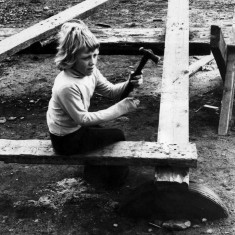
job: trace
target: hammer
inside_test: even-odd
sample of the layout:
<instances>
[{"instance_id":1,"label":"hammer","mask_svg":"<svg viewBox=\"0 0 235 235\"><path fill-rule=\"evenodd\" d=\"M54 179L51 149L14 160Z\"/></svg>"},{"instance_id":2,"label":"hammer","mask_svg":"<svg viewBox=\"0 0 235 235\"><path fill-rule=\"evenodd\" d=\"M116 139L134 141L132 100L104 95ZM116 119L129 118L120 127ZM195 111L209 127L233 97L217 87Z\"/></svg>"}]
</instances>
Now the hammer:
<instances>
[{"instance_id":1,"label":"hammer","mask_svg":"<svg viewBox=\"0 0 235 235\"><path fill-rule=\"evenodd\" d=\"M120 98L120 100L121 100L127 97L131 91L132 91L134 87L133 86L130 82L134 77L142 74L142 70L146 63L147 63L148 59L150 59L152 60L157 64L160 59L160 57L159 57L152 52L153 51L149 49L147 50L142 47L138 50L144 55L141 60L138 66L135 71L131 74L129 81L129 82L126 88L123 92Z\"/></svg>"}]
</instances>

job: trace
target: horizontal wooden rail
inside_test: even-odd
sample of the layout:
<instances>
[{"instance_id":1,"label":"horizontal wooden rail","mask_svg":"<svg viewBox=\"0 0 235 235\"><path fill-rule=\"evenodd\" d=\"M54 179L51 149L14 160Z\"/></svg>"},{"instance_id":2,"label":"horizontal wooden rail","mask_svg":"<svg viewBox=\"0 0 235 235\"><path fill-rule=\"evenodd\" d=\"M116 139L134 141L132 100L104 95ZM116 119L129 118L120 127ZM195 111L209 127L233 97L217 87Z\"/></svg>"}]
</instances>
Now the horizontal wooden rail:
<instances>
[{"instance_id":1,"label":"horizontal wooden rail","mask_svg":"<svg viewBox=\"0 0 235 235\"><path fill-rule=\"evenodd\" d=\"M97 37L101 43L101 47L100 54L126 54L126 55L139 53L138 48L142 46L147 48L151 48L156 54L163 54L164 50L165 38L165 29L155 28L91 28L91 30ZM196 28L190 27L189 44L189 50L191 55L206 55L210 54L210 28ZM28 48L28 50L24 50L24 52L37 53L55 53L57 44L56 43L53 36L49 38L43 38L39 40ZM0 30L0 40L3 40L8 37L16 34L22 31L22 29L2 28Z\"/></svg>"},{"instance_id":2,"label":"horizontal wooden rail","mask_svg":"<svg viewBox=\"0 0 235 235\"><path fill-rule=\"evenodd\" d=\"M97 28L94 27L90 30L98 37L101 42L118 42L116 43L123 42L136 42L140 41L149 42L164 41L165 37L165 28L101 28L97 27ZM191 42L200 43L206 43L206 44L210 42L210 27L204 28L190 27L190 33L189 37ZM1 41L9 37L21 32L26 29L22 28L11 28L0 28L0 41ZM44 45L49 43L56 39L54 38L53 34L51 37L41 38L39 41ZM226 31L226 28L223 30Z\"/></svg>"},{"instance_id":3,"label":"horizontal wooden rail","mask_svg":"<svg viewBox=\"0 0 235 235\"><path fill-rule=\"evenodd\" d=\"M50 140L16 140L0 139L0 160L9 163L34 164L64 164L68 165L73 164L77 165L81 164L90 163L99 165L103 165L107 164L112 165L139 165L154 166L158 165L162 166L187 167L196 167L197 163L197 152L195 144L190 143L186 145L171 145L161 144L157 142L131 141L121 141L98 150L83 154L78 154L70 156L58 155L53 151Z\"/></svg>"}]
</instances>

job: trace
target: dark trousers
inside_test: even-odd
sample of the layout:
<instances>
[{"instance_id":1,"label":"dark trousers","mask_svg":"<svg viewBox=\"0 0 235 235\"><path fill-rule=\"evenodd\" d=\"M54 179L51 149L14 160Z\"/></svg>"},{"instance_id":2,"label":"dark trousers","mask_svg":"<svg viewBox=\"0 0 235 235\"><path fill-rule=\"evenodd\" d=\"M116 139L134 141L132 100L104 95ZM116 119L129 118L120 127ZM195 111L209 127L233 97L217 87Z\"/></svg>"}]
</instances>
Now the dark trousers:
<instances>
[{"instance_id":1,"label":"dark trousers","mask_svg":"<svg viewBox=\"0 0 235 235\"><path fill-rule=\"evenodd\" d=\"M57 153L65 155L69 155L79 153L84 153L88 151L95 150L99 148L101 148L118 141L124 141L125 139L124 133L120 130L116 128L104 128L97 126L94 126L90 127L82 127L77 131L67 135L63 136L57 136L50 133L53 148L54 148Z\"/></svg>"},{"instance_id":2,"label":"dark trousers","mask_svg":"<svg viewBox=\"0 0 235 235\"><path fill-rule=\"evenodd\" d=\"M63 136L57 136L50 133L53 148L54 148L57 153L65 155L69 155L79 153L83 153L101 148L118 141L124 141L125 139L124 133L120 129L114 128L103 128L99 126L92 126L90 127L82 127L77 131L73 133ZM92 183L99 184L101 183L108 187L120 186L124 183L127 176L129 172L128 166L107 166L101 165L97 166L91 165L86 165L84 169L85 178Z\"/></svg>"}]
</instances>

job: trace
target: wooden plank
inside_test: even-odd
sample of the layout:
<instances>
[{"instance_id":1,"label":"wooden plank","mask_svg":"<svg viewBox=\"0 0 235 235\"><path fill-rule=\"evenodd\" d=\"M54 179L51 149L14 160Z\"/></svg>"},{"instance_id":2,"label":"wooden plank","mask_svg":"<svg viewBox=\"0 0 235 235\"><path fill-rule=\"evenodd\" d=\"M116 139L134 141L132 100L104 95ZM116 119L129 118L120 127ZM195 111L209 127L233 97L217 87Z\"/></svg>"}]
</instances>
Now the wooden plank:
<instances>
[{"instance_id":1,"label":"wooden plank","mask_svg":"<svg viewBox=\"0 0 235 235\"><path fill-rule=\"evenodd\" d=\"M225 78L226 71L227 57L227 45L224 39L224 37L221 28L215 25L212 25L211 28L211 39L210 43L211 45L211 49L215 59L221 75L221 77L223 80L224 82Z\"/></svg>"},{"instance_id":2,"label":"wooden plank","mask_svg":"<svg viewBox=\"0 0 235 235\"><path fill-rule=\"evenodd\" d=\"M140 41L146 41L145 37L149 41L153 43L157 43L159 41L164 41L165 37L165 28L98 28L100 27L94 28L94 26L91 30L99 39L102 43L102 41L107 42L105 41L115 42L120 40L124 42L127 41L136 42L138 39L134 39L139 37L139 42ZM202 43L209 44L210 42L210 28L208 27L205 28L201 27L200 28L196 27L190 27L190 42L198 43ZM9 27L5 28L0 28L0 41L1 41L22 31L26 29L22 28L12 28ZM48 44L55 40L55 35L50 36L52 37L40 40L43 45ZM231 29L227 27L223 30L228 31Z\"/></svg>"},{"instance_id":3,"label":"wooden plank","mask_svg":"<svg viewBox=\"0 0 235 235\"><path fill-rule=\"evenodd\" d=\"M125 141L121 141L98 150L84 154L80 154L69 156L58 155L53 151L50 140L14 140L0 139L0 161L3 161L7 163L40 164L82 164L86 163L99 164L126 165L143 165L156 166L156 165L196 167L197 161L197 153L195 144L190 143L185 146L172 144L173 145L168 145L155 142Z\"/></svg>"},{"instance_id":4,"label":"wooden plank","mask_svg":"<svg viewBox=\"0 0 235 235\"><path fill-rule=\"evenodd\" d=\"M168 0L168 11L166 29L165 47L163 69L161 95L160 109L158 133L158 142L162 143L184 145L189 143L189 66L189 0ZM189 168L165 168L155 167L155 179L157 182L162 181L184 183L189 184Z\"/></svg>"},{"instance_id":5,"label":"wooden plank","mask_svg":"<svg viewBox=\"0 0 235 235\"><path fill-rule=\"evenodd\" d=\"M219 123L218 134L221 135L226 135L228 132L229 127L231 118L232 109L233 105L234 91L235 68L235 46L232 46L228 45L227 51L228 55L226 71L225 80L223 91L223 96L222 100L220 118Z\"/></svg>"},{"instance_id":6,"label":"wooden plank","mask_svg":"<svg viewBox=\"0 0 235 235\"><path fill-rule=\"evenodd\" d=\"M113 2L115 0L87 0L70 8L58 14L40 22L22 31L17 34L10 37L0 42L0 61L8 56L12 55L29 46L36 42L41 40L55 33L62 24L70 20L78 17L81 18L85 18L93 14L95 10L100 7L105 5L105 4Z\"/></svg>"},{"instance_id":7,"label":"wooden plank","mask_svg":"<svg viewBox=\"0 0 235 235\"><path fill-rule=\"evenodd\" d=\"M108 28L92 27L91 30L99 39L104 41L104 43L109 42L115 42L120 40L124 42L128 41L131 42L135 42L138 40L134 38L139 38L139 41L143 41L155 43L159 42L164 42L165 36L165 31L166 33L165 27L159 28ZM198 44L210 46L211 30L211 26L205 27L194 27L190 27L189 38L191 44L195 43L196 45ZM0 41L5 39L17 33L21 32L25 28L11 28L0 28ZM223 35L226 43L229 43L231 32L231 25L224 25L223 28ZM43 46L54 41L55 39L55 35L51 35L50 38L39 39Z\"/></svg>"},{"instance_id":8,"label":"wooden plank","mask_svg":"<svg viewBox=\"0 0 235 235\"><path fill-rule=\"evenodd\" d=\"M164 50L165 36L165 28L108 28L104 29L100 28L91 28L91 31L94 33L101 43L101 47L100 54L136 54L136 50L138 52L139 47L143 46L143 47L152 49L156 54L163 54ZM206 55L210 54L210 28L191 28L190 39L190 44L189 46L191 55ZM26 51L31 51L31 53L56 53L56 44L53 36L45 40L41 40L40 43L36 43L32 46ZM6 38L22 31L24 29L0 28L0 40Z\"/></svg>"},{"instance_id":9,"label":"wooden plank","mask_svg":"<svg viewBox=\"0 0 235 235\"><path fill-rule=\"evenodd\" d=\"M169 3L168 13L165 46L165 53L163 65L160 111L158 134L158 141L163 143L174 144L183 144L188 143L189 139L189 96L189 81L188 77L189 63L189 17L188 0L169 0L168 5Z\"/></svg>"}]
</instances>

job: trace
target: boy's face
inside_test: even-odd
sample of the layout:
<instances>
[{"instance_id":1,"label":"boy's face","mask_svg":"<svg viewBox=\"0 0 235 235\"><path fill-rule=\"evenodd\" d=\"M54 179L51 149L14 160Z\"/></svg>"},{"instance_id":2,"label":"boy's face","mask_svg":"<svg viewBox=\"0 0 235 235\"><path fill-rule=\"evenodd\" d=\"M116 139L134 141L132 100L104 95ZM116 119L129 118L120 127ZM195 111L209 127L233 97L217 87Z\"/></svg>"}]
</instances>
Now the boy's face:
<instances>
[{"instance_id":1,"label":"boy's face","mask_svg":"<svg viewBox=\"0 0 235 235\"><path fill-rule=\"evenodd\" d=\"M86 76L88 76L92 74L95 67L96 66L99 52L99 49L95 49L94 51L89 51L88 48L86 48L77 56L77 60L73 67L73 69L77 71Z\"/></svg>"}]
</instances>

